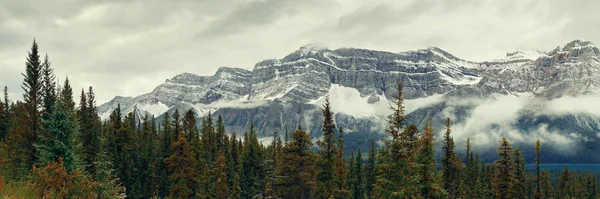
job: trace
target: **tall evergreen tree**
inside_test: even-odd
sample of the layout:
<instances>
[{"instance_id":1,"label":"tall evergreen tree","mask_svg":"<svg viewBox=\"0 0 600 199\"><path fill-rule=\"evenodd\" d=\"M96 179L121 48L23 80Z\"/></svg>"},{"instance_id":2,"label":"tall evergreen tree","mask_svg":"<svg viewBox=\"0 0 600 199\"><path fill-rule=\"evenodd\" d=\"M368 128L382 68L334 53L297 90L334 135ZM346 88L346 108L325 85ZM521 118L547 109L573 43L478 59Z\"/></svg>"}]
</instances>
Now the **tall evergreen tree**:
<instances>
[{"instance_id":1,"label":"tall evergreen tree","mask_svg":"<svg viewBox=\"0 0 600 199\"><path fill-rule=\"evenodd\" d=\"M460 165L456 165L460 162L458 156L455 154L454 149L455 148L453 139L450 135L452 131L451 130L451 125L450 118L447 118L445 124L446 131L443 137L443 146L442 148L443 152L443 156L441 166L442 166L443 184L444 189L446 190L451 198L457 198L459 194L460 176Z\"/></svg>"},{"instance_id":2,"label":"tall evergreen tree","mask_svg":"<svg viewBox=\"0 0 600 199\"><path fill-rule=\"evenodd\" d=\"M87 94L82 90L80 101L80 107L77 113L80 128L78 129L80 134L81 142L83 146L83 151L82 158L85 165L89 167L89 171L93 173L95 169L93 166L94 158L98 154L97 150L99 147L99 141L100 127L101 123L98 115L97 108L95 104L95 95L93 91L92 87L89 87Z\"/></svg>"},{"instance_id":3,"label":"tall evergreen tree","mask_svg":"<svg viewBox=\"0 0 600 199\"><path fill-rule=\"evenodd\" d=\"M574 183L573 176L572 172L569 169L567 164L560 176L559 180L556 186L556 192L555 190L556 197L554 198L570 198L574 193L572 192L572 188Z\"/></svg>"},{"instance_id":4,"label":"tall evergreen tree","mask_svg":"<svg viewBox=\"0 0 600 199\"><path fill-rule=\"evenodd\" d=\"M253 124L251 122L249 133L245 133L244 144L244 149L242 161L242 169L241 182L242 198L251 198L256 196L261 193L263 189L262 187L260 175L262 158L260 152L261 148L258 142L257 136L254 130Z\"/></svg>"},{"instance_id":5,"label":"tall evergreen tree","mask_svg":"<svg viewBox=\"0 0 600 199\"><path fill-rule=\"evenodd\" d=\"M362 156L360 148L359 147L357 154L356 159L354 163L356 165L351 165L352 168L353 166L353 178L354 178L352 186L353 193L352 194L353 198L357 199L361 199L365 197L364 188L364 171L362 165Z\"/></svg>"},{"instance_id":6,"label":"tall evergreen tree","mask_svg":"<svg viewBox=\"0 0 600 199\"><path fill-rule=\"evenodd\" d=\"M25 177L31 170L33 158L36 154L35 153L34 143L31 142L35 139L30 127L25 125L30 119L27 113L27 106L24 102L17 101L11 109L12 113L10 119L10 125L8 135L8 139L6 142L8 148L7 152L8 152L7 156L9 159L7 168L9 176L5 176L9 179L19 180Z\"/></svg>"},{"instance_id":7,"label":"tall evergreen tree","mask_svg":"<svg viewBox=\"0 0 600 199\"><path fill-rule=\"evenodd\" d=\"M516 193L513 187L515 182L514 172L515 170L515 166L511 155L512 151L512 147L508 141L505 137L503 137L498 148L498 155L500 159L495 161L494 164L497 170L494 180L495 184L495 189L496 195L498 199L507 199L514 198Z\"/></svg>"},{"instance_id":8,"label":"tall evergreen tree","mask_svg":"<svg viewBox=\"0 0 600 199\"><path fill-rule=\"evenodd\" d=\"M311 149L312 143L307 133L301 130L296 130L291 135L291 141L285 148L283 158L278 167L276 175L281 177L277 178L278 191L277 195L283 198L296 198L303 199L312 198L311 195L316 184L314 176L316 175L315 161L317 157ZM293 162L295 164L288 164Z\"/></svg>"},{"instance_id":9,"label":"tall evergreen tree","mask_svg":"<svg viewBox=\"0 0 600 199\"><path fill-rule=\"evenodd\" d=\"M527 193L528 193L528 189L529 185L527 181L525 167L525 163L524 158L521 151L519 147L516 147L514 151L514 164L515 168L514 173L515 178L514 189L515 193L514 197L521 198L525 198L529 196Z\"/></svg>"},{"instance_id":10,"label":"tall evergreen tree","mask_svg":"<svg viewBox=\"0 0 600 199\"><path fill-rule=\"evenodd\" d=\"M52 114L52 110L56 101L56 90L55 77L47 53L42 64L43 68L42 71L43 75L42 84L42 93L41 93L43 101L43 118L48 120L50 115Z\"/></svg>"},{"instance_id":11,"label":"tall evergreen tree","mask_svg":"<svg viewBox=\"0 0 600 199\"><path fill-rule=\"evenodd\" d=\"M93 174L93 179L99 183L99 186L96 187L96 193L98 194L98 198L125 198L125 188L121 186L118 182L118 178L115 176L112 162L109 161L108 153L106 149L106 137L102 135L99 135L99 143L96 157L95 157L93 162L95 170Z\"/></svg>"},{"instance_id":12,"label":"tall evergreen tree","mask_svg":"<svg viewBox=\"0 0 600 199\"><path fill-rule=\"evenodd\" d=\"M10 111L8 106L4 106L6 105L2 102L0 102L0 142L4 141L5 138L8 134L8 127L9 117L8 119L9 111Z\"/></svg>"},{"instance_id":13,"label":"tall evergreen tree","mask_svg":"<svg viewBox=\"0 0 600 199\"><path fill-rule=\"evenodd\" d=\"M10 106L8 98L8 90L6 86L4 88L4 101L0 102L3 111L1 115L0 116L0 142L7 139L10 127L10 123L11 119L10 114L11 113Z\"/></svg>"},{"instance_id":14,"label":"tall evergreen tree","mask_svg":"<svg viewBox=\"0 0 600 199\"><path fill-rule=\"evenodd\" d=\"M165 159L165 161L171 174L168 179L173 183L169 188L170 192L170 196L174 198L194 198L193 191L195 188L190 186L198 183L199 179L193 175L188 175L195 172L194 164L195 162L193 159L192 154L191 147L187 141L183 133L179 133L176 141L171 145L173 153L169 158Z\"/></svg>"},{"instance_id":15,"label":"tall evergreen tree","mask_svg":"<svg viewBox=\"0 0 600 199\"><path fill-rule=\"evenodd\" d=\"M226 199L230 198L229 195L230 191L227 180L227 166L225 156L221 153L218 154L215 164L213 179L211 179L214 183L213 182L212 193L213 193L212 198Z\"/></svg>"},{"instance_id":16,"label":"tall evergreen tree","mask_svg":"<svg viewBox=\"0 0 600 199\"><path fill-rule=\"evenodd\" d=\"M432 125L431 120L428 120L424 128L424 135L421 137L419 145L419 153L417 157L417 161L420 168L419 169L420 176L419 185L421 190L420 194L423 198L430 199L444 198L447 197L446 191L441 187L438 174L436 170L436 163L434 153L434 131Z\"/></svg>"},{"instance_id":17,"label":"tall evergreen tree","mask_svg":"<svg viewBox=\"0 0 600 199\"><path fill-rule=\"evenodd\" d=\"M367 197L368 198L372 198L373 194L373 186L374 186L377 173L375 166L376 160L376 155L375 142L372 138L370 145L370 148L365 168L365 193Z\"/></svg>"},{"instance_id":18,"label":"tall evergreen tree","mask_svg":"<svg viewBox=\"0 0 600 199\"><path fill-rule=\"evenodd\" d=\"M536 143L535 150L535 159L534 161L536 169L536 190L533 198L537 199L541 199L542 198L541 185L540 163L540 156L541 146L539 138Z\"/></svg>"},{"instance_id":19,"label":"tall evergreen tree","mask_svg":"<svg viewBox=\"0 0 600 199\"><path fill-rule=\"evenodd\" d=\"M228 167L229 171L228 178L229 182L229 186L231 190L231 195L230 193L231 198L240 198L241 196L240 178L241 166L241 162L240 158L241 156L241 152L238 147L239 140L237 138L236 134L231 135L230 147L230 161Z\"/></svg>"},{"instance_id":20,"label":"tall evergreen tree","mask_svg":"<svg viewBox=\"0 0 600 199\"><path fill-rule=\"evenodd\" d=\"M596 199L598 196L596 184L596 178L592 176L591 172L590 173L589 170L586 178L585 187L586 191L585 189L586 194L585 194L587 199Z\"/></svg>"},{"instance_id":21,"label":"tall evergreen tree","mask_svg":"<svg viewBox=\"0 0 600 199\"><path fill-rule=\"evenodd\" d=\"M552 198L554 194L553 193L553 188L550 182L550 174L547 172L549 171L544 170L541 174L541 183L540 188L541 186L541 191L540 198Z\"/></svg>"},{"instance_id":22,"label":"tall evergreen tree","mask_svg":"<svg viewBox=\"0 0 600 199\"><path fill-rule=\"evenodd\" d=\"M410 151L408 145L408 140L406 134L400 135L401 132L406 133L403 129L405 118L404 114L403 93L403 86L400 79L397 84L397 94L395 97L395 103L391 106L392 112L388 117L388 127L387 132L392 136L392 140L385 141L385 147L380 150L377 180L374 187L375 193L375 197L382 198L404 198L411 197L421 192L418 186L419 175L417 172L417 166L414 161L414 151Z\"/></svg>"},{"instance_id":23,"label":"tall evergreen tree","mask_svg":"<svg viewBox=\"0 0 600 199\"><path fill-rule=\"evenodd\" d=\"M331 110L330 100L328 96L326 96L322 111L323 117L324 117L322 126L323 136L323 140L317 141L317 144L320 148L319 154L319 158L317 161L317 168L320 168L317 172L317 188L315 197L319 199L328 199L334 195L335 190L337 190L336 183L336 177L334 173L334 167L336 155L336 143L334 140L335 131L334 114Z\"/></svg>"},{"instance_id":24,"label":"tall evergreen tree","mask_svg":"<svg viewBox=\"0 0 600 199\"><path fill-rule=\"evenodd\" d=\"M24 80L22 87L25 93L23 97L26 108L27 108L25 113L27 118L26 123L19 124L26 126L28 130L32 134L27 141L23 149L29 149L32 151L27 151L28 156L29 156L25 165L29 169L34 162L34 158L36 153L34 147L32 147L37 141L38 134L41 128L41 113L40 109L42 105L43 70L38 49L37 42L34 40L26 62L26 72L23 74Z\"/></svg>"},{"instance_id":25,"label":"tall evergreen tree","mask_svg":"<svg viewBox=\"0 0 600 199\"><path fill-rule=\"evenodd\" d=\"M346 152L345 151L344 141L343 134L343 128L339 126L338 132L338 136L336 148L336 152L334 162L334 171L335 181L336 187L334 191L334 198L349 198L352 193L348 186L348 172L349 174L348 168L349 166L346 161L344 157ZM355 165L350 165L351 167Z\"/></svg>"},{"instance_id":26,"label":"tall evergreen tree","mask_svg":"<svg viewBox=\"0 0 600 199\"><path fill-rule=\"evenodd\" d=\"M53 109L54 109L48 120L44 120L44 126L46 126L48 132L43 134L38 134L39 144L35 144L35 147L38 152L37 156L37 165L41 167L56 161L60 158L64 160L64 165L68 172L72 172L79 168L79 158L75 151L78 144L76 132L78 126L74 116L75 112L72 104L74 104L72 94L72 92L67 79L58 100Z\"/></svg>"}]
</instances>

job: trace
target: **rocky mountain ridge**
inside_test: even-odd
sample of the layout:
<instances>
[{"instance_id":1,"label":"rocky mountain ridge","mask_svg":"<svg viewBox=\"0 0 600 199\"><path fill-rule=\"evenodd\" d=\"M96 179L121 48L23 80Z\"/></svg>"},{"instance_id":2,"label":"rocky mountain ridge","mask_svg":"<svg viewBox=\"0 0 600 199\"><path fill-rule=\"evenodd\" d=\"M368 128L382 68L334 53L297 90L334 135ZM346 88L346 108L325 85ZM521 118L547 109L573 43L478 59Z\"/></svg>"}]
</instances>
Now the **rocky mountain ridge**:
<instances>
[{"instance_id":1,"label":"rocky mountain ridge","mask_svg":"<svg viewBox=\"0 0 600 199\"><path fill-rule=\"evenodd\" d=\"M300 125L307 129L315 139L320 136L320 106L325 95L331 96L337 124L353 135L357 145L362 146L372 138L383 137L384 117L388 112L387 106L395 91L395 81L400 77L404 85L408 111L413 123L421 124L427 116L439 121L451 114L460 126L465 126L463 130L473 134L475 130L491 131L502 127L499 123L473 130L468 122L486 102L511 97L527 102L515 112L517 121L509 122L508 127L522 134L545 124L552 130L560 129L546 123L539 123L539 118L544 116L534 109L537 103L532 101L561 99L568 96L595 96L600 90L600 51L590 42L575 40L561 47L545 52L520 50L508 53L506 58L485 62L474 62L461 59L441 49L433 47L414 51L395 53L362 49L346 48L332 50L315 45L307 45L280 59L265 60L257 63L252 71L243 69L222 67L212 76L202 76L186 73L178 75L166 81L149 93L134 97L118 97L100 106L98 111L105 119L119 103L125 112L135 112L137 116L148 115L159 116L166 112L194 110L198 117L204 117L210 112L223 116L229 132L243 132L252 121L266 138L274 131L290 130ZM574 119L573 128L563 128L559 135L577 134L594 140L600 137L593 134L600 127L591 125L590 121L598 121L594 115L566 115ZM549 115L549 120L558 119L565 116Z\"/></svg>"}]
</instances>

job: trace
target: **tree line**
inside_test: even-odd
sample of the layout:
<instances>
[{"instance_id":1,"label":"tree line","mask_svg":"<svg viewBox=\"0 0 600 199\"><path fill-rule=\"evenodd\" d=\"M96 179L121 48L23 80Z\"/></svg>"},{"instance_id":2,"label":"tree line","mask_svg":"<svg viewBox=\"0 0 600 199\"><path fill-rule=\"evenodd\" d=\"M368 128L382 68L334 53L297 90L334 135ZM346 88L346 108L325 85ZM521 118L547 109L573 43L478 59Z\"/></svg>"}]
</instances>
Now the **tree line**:
<instances>
[{"instance_id":1,"label":"tree line","mask_svg":"<svg viewBox=\"0 0 600 199\"><path fill-rule=\"evenodd\" d=\"M239 137L236 133L227 133L222 117L209 114L197 125L194 111L165 113L163 121L147 116L140 118L131 113L123 114L119 104L111 113L109 119L102 121L99 116L92 87L81 91L79 106L75 104L73 91L67 77L62 85L56 82L52 66L47 55L42 59L35 40L28 54L22 88L24 92L23 101L10 101L5 87L3 101L0 105L0 195L16 198L313 198L321 199L340 198L425 198L429 199L446 198L557 198L578 198L595 199L599 197L596 177L589 172L585 175L569 171L568 167L561 173L557 183L551 183L549 172L540 169L541 142L537 141L535 151L535 171L527 173L522 152L518 147L513 147L504 136L498 146L498 159L489 165L481 161L467 139L465 157L458 156L452 134L452 121L446 118L442 144L442 157L438 169L435 156L435 132L430 118L422 129L413 124L405 125L406 119L402 83L398 81L396 95L386 130L391 138L380 140L383 146L377 148L376 140L371 140L370 149L364 155L360 150L349 153L345 151L343 126L336 126L328 97L323 105L322 138L314 143L300 125L292 132L274 132L272 143L264 145L258 141L257 132L253 125Z\"/></svg>"}]
</instances>

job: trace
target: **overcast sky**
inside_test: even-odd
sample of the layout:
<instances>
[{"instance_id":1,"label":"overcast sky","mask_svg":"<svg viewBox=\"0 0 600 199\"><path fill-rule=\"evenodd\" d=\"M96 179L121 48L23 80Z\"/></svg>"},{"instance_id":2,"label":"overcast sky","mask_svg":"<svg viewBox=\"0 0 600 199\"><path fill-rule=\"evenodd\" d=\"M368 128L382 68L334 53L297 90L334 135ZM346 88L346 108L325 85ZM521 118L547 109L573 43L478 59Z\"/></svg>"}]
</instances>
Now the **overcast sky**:
<instances>
[{"instance_id":1,"label":"overcast sky","mask_svg":"<svg viewBox=\"0 0 600 199\"><path fill-rule=\"evenodd\" d=\"M0 84L8 85L12 99L20 99L22 94L21 85L25 59L33 38L37 38L42 54L47 52L61 82L67 74L75 88L94 86L99 105L116 96L136 96L150 91L166 79L183 72L212 75L220 65L252 69L255 63L265 59L280 58L306 44L318 43L333 49L341 47L354 47L397 52L437 46L461 58L475 61L488 60L504 57L506 52L520 48L549 50L575 39L580 39L600 43L600 1L567 0L389 0L138 0L0 0Z\"/></svg>"}]
</instances>

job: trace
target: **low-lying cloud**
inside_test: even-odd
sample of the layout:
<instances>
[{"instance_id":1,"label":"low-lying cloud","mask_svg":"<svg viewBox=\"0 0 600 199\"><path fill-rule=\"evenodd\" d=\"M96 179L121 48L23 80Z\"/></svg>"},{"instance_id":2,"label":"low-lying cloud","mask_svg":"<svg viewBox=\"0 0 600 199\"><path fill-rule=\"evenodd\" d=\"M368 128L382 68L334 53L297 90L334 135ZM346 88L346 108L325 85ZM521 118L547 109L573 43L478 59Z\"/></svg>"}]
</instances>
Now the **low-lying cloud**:
<instances>
[{"instance_id":1,"label":"low-lying cloud","mask_svg":"<svg viewBox=\"0 0 600 199\"><path fill-rule=\"evenodd\" d=\"M475 147L486 148L497 147L498 143L503 136L507 138L512 143L520 145L533 145L537 139L544 143L549 145L561 152L568 153L573 153L576 148L578 142L586 142L594 140L594 135L584 135L580 132L562 132L546 123L540 123L535 127L527 129L518 129L516 126L518 118L529 112L533 112L535 117L541 116L556 117L567 115L586 115L594 117L600 116L600 107L596 106L597 102L600 101L600 96L566 96L549 100L541 99L526 95L519 96L509 95L496 95L486 99L474 98L476 99L463 99L459 101L449 100L446 107L441 114L444 118L449 117L456 122L456 109L460 106L465 106L472 107L463 122L452 125L452 134L458 147L461 148L469 137L472 143ZM439 129L439 141L445 129ZM600 137L600 133L597 133L595 137Z\"/></svg>"}]
</instances>

